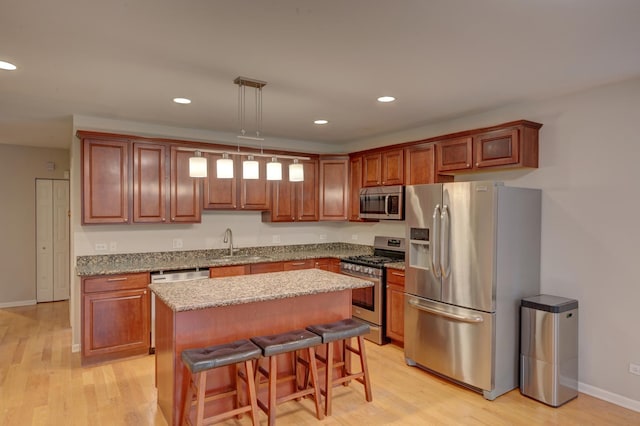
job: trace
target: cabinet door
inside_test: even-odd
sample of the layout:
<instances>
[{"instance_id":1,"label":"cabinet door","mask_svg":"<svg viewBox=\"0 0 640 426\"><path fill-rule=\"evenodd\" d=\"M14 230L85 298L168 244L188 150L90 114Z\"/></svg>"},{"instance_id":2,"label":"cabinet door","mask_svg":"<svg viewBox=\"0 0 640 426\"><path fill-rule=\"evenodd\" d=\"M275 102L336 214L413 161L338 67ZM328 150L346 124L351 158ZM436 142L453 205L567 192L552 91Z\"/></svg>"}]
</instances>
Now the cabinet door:
<instances>
[{"instance_id":1,"label":"cabinet door","mask_svg":"<svg viewBox=\"0 0 640 426\"><path fill-rule=\"evenodd\" d=\"M222 158L222 154L208 153L203 154L207 159L207 177L203 181L203 205L204 209L237 209L237 168L234 169L234 178L217 178L216 165L217 160Z\"/></svg>"},{"instance_id":2,"label":"cabinet door","mask_svg":"<svg viewBox=\"0 0 640 426\"><path fill-rule=\"evenodd\" d=\"M448 140L436 143L437 172L469 169L473 167L473 145L471 136L457 139Z\"/></svg>"},{"instance_id":3,"label":"cabinet door","mask_svg":"<svg viewBox=\"0 0 640 426\"><path fill-rule=\"evenodd\" d=\"M271 202L270 197L270 182L266 178L266 164L268 159L265 157L256 157L254 158L259 164L259 179L242 179L241 172L239 172L240 186L240 208L244 210L256 210L265 211L270 209ZM247 159L247 157L242 155L241 160ZM241 171L241 165L237 168Z\"/></svg>"},{"instance_id":4,"label":"cabinet door","mask_svg":"<svg viewBox=\"0 0 640 426\"><path fill-rule=\"evenodd\" d=\"M82 184L83 188L82 195L82 224L125 223L129 221L129 143L125 141L112 141L84 139L82 153Z\"/></svg>"},{"instance_id":5,"label":"cabinet door","mask_svg":"<svg viewBox=\"0 0 640 426\"><path fill-rule=\"evenodd\" d=\"M435 182L434 157L434 144L425 144L410 147L405 150L405 182L408 185L423 184L430 184Z\"/></svg>"},{"instance_id":6,"label":"cabinet door","mask_svg":"<svg viewBox=\"0 0 640 426\"><path fill-rule=\"evenodd\" d=\"M384 152L381 157L382 159L381 173L382 177L382 185L400 185L404 184L404 151L401 149Z\"/></svg>"},{"instance_id":7,"label":"cabinet door","mask_svg":"<svg viewBox=\"0 0 640 426\"><path fill-rule=\"evenodd\" d=\"M84 293L83 298L83 342L82 346L84 361L92 359L100 360L147 353L150 345L150 313L149 292L145 289L135 289L93 293Z\"/></svg>"},{"instance_id":8,"label":"cabinet door","mask_svg":"<svg viewBox=\"0 0 640 426\"><path fill-rule=\"evenodd\" d=\"M321 159L319 163L320 169L319 195L320 197L320 211L319 220L324 221L342 221L347 220L348 200L348 171L349 161L346 157L342 159Z\"/></svg>"},{"instance_id":9,"label":"cabinet door","mask_svg":"<svg viewBox=\"0 0 640 426\"><path fill-rule=\"evenodd\" d=\"M359 192L362 187L362 164L363 160L361 156L350 157L349 164L349 221L362 221L359 217L359 211L360 203Z\"/></svg>"},{"instance_id":10,"label":"cabinet door","mask_svg":"<svg viewBox=\"0 0 640 426\"><path fill-rule=\"evenodd\" d=\"M189 159L194 153L187 151L179 151L177 147L172 146L171 149L170 210L170 218L171 222L189 223L199 223L201 220L201 207L199 191L199 179L189 177Z\"/></svg>"},{"instance_id":11,"label":"cabinet door","mask_svg":"<svg viewBox=\"0 0 640 426\"><path fill-rule=\"evenodd\" d=\"M381 185L382 163L382 158L381 154L377 153L375 154L363 155L362 172L362 186L364 187L377 186Z\"/></svg>"},{"instance_id":12,"label":"cabinet door","mask_svg":"<svg viewBox=\"0 0 640 426\"><path fill-rule=\"evenodd\" d=\"M161 144L140 143L136 142L133 146L133 222L144 223L161 223L166 221L166 146Z\"/></svg>"},{"instance_id":13,"label":"cabinet door","mask_svg":"<svg viewBox=\"0 0 640 426\"><path fill-rule=\"evenodd\" d=\"M519 133L518 129L505 129L481 134L473 137L475 150L475 157L476 161L475 166L479 168L515 164L519 162Z\"/></svg>"},{"instance_id":14,"label":"cabinet door","mask_svg":"<svg viewBox=\"0 0 640 426\"><path fill-rule=\"evenodd\" d=\"M267 212L263 213L263 220L277 222L291 222L295 220L295 190L294 183L289 181L289 175L288 166L292 161L282 161L282 180L278 181L272 181L272 205L271 212Z\"/></svg>"},{"instance_id":15,"label":"cabinet door","mask_svg":"<svg viewBox=\"0 0 640 426\"><path fill-rule=\"evenodd\" d=\"M248 274L250 271L249 265L232 265L234 266L210 267L210 278L225 277L244 275Z\"/></svg>"},{"instance_id":16,"label":"cabinet door","mask_svg":"<svg viewBox=\"0 0 640 426\"><path fill-rule=\"evenodd\" d=\"M400 342L404 342L404 293L402 288L394 285L388 285L386 290L387 304L386 321L387 319L387 332L386 330L387 337Z\"/></svg>"},{"instance_id":17,"label":"cabinet door","mask_svg":"<svg viewBox=\"0 0 640 426\"><path fill-rule=\"evenodd\" d=\"M253 274L262 273L277 272L281 272L284 270L284 266L283 262L271 262L267 263L250 264L250 273Z\"/></svg>"},{"instance_id":18,"label":"cabinet door","mask_svg":"<svg viewBox=\"0 0 640 426\"><path fill-rule=\"evenodd\" d=\"M306 160L302 162L304 170L304 182L294 182L296 203L295 214L296 221L318 221L319 215L318 177L318 160Z\"/></svg>"},{"instance_id":19,"label":"cabinet door","mask_svg":"<svg viewBox=\"0 0 640 426\"><path fill-rule=\"evenodd\" d=\"M321 259L316 259L314 267L318 269L339 273L340 271L340 260L336 258L319 258Z\"/></svg>"}]
</instances>

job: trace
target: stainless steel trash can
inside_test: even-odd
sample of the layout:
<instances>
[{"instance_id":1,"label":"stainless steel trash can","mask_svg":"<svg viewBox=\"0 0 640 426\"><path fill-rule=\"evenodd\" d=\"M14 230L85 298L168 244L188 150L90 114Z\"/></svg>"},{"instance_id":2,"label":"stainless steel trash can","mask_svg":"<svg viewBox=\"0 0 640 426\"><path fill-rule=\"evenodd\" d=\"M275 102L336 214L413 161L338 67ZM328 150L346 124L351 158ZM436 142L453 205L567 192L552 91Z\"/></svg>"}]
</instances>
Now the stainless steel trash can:
<instances>
[{"instance_id":1,"label":"stainless steel trash can","mask_svg":"<svg viewBox=\"0 0 640 426\"><path fill-rule=\"evenodd\" d=\"M540 401L553 407L557 407L578 396L578 300L548 295L539 295L521 300L521 338L520 361L520 390L522 394Z\"/></svg>"}]
</instances>

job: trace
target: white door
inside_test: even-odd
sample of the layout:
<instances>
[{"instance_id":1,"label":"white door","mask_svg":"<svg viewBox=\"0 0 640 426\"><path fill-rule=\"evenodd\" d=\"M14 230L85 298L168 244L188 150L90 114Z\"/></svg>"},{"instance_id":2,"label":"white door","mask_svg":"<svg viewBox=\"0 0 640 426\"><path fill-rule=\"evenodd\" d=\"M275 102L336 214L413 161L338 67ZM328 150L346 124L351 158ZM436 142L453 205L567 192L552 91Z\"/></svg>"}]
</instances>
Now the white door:
<instances>
[{"instance_id":1,"label":"white door","mask_svg":"<svg viewBox=\"0 0 640 426\"><path fill-rule=\"evenodd\" d=\"M36 179L36 232L37 302L44 302L69 299L69 186L68 181L62 180Z\"/></svg>"}]
</instances>

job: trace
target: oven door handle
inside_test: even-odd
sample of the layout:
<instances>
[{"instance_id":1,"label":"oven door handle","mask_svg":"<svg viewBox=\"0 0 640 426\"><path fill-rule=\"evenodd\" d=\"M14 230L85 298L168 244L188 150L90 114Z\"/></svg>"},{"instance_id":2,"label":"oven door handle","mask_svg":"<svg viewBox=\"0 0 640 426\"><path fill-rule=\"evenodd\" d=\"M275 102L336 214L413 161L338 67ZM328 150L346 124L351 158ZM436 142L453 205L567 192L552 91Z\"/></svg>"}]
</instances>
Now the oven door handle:
<instances>
[{"instance_id":1,"label":"oven door handle","mask_svg":"<svg viewBox=\"0 0 640 426\"><path fill-rule=\"evenodd\" d=\"M476 315L468 315L470 316L456 314L425 306L420 304L420 302L414 299L409 300L409 304L419 310L436 315L444 317L450 319L463 322L474 323L479 323L483 322L483 317Z\"/></svg>"}]
</instances>

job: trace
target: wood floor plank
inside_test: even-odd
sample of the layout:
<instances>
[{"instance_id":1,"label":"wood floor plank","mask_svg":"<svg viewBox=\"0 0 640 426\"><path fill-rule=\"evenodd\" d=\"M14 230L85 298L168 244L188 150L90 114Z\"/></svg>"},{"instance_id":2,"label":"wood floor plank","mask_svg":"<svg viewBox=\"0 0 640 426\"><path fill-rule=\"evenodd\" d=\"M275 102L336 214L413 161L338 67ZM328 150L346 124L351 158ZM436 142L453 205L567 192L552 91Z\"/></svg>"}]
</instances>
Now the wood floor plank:
<instances>
[{"instance_id":1,"label":"wood floor plank","mask_svg":"<svg viewBox=\"0 0 640 426\"><path fill-rule=\"evenodd\" d=\"M0 310L0 426L69 425L142 426L146 425L165 426L166 422L156 404L157 393L154 384L154 356L144 356L82 368L79 353L71 353L71 335L67 301ZM640 425L640 414L583 394L559 408L553 408L523 396L516 389L492 401L487 401L480 395L404 363L403 349L393 345L378 346L367 342L367 352L373 389L373 402L365 403L363 387L356 383L335 389L332 415L319 422L315 417L311 400L292 401L277 407L279 425L330 425L353 426L397 425L450 425L499 426L506 425ZM228 426L249 425L251 420L246 416L239 420L234 419L223 423ZM266 424L266 416L260 413L262 424Z\"/></svg>"}]
</instances>

